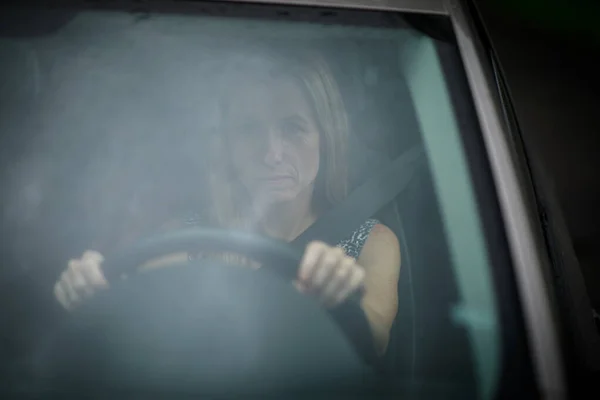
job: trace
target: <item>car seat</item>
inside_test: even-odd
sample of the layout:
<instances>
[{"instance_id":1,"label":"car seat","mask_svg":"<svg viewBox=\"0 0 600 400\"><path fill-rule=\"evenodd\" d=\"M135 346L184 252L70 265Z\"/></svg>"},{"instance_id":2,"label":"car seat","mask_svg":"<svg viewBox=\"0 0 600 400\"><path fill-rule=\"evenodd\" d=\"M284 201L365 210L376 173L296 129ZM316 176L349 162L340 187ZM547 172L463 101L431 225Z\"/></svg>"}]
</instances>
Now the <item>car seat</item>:
<instances>
[{"instance_id":1,"label":"car seat","mask_svg":"<svg viewBox=\"0 0 600 400\"><path fill-rule=\"evenodd\" d=\"M397 236L400 242L402 263L398 289L398 312L393 327L384 361L384 368L391 386L406 395L415 395L421 397L418 393L439 394L452 397L452 393L461 398L473 398L476 394L476 384L471 353L466 330L452 320L452 308L458 301L458 291L439 209L425 153L423 153L408 186L392 202L381 209L375 217L391 229ZM363 146L357 152L358 142L354 142L351 148L352 167L350 171L351 187L357 187L373 173L391 162L386 155Z\"/></svg>"}]
</instances>

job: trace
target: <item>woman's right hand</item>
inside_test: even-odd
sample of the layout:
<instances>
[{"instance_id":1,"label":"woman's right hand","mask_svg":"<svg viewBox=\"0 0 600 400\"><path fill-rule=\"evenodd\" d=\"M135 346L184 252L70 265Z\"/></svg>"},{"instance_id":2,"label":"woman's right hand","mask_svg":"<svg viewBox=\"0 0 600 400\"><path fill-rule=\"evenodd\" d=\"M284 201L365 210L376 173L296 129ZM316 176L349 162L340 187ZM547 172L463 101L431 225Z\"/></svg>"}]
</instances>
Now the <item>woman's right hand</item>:
<instances>
[{"instance_id":1,"label":"woman's right hand","mask_svg":"<svg viewBox=\"0 0 600 400\"><path fill-rule=\"evenodd\" d=\"M108 288L108 283L104 276L101 267L104 257L99 253L95 251L86 251L81 258L70 260L67 268L62 274L60 278L55 285L54 292L56 297L63 307L70 310L81 304L81 302L90 297L99 290Z\"/></svg>"}]
</instances>

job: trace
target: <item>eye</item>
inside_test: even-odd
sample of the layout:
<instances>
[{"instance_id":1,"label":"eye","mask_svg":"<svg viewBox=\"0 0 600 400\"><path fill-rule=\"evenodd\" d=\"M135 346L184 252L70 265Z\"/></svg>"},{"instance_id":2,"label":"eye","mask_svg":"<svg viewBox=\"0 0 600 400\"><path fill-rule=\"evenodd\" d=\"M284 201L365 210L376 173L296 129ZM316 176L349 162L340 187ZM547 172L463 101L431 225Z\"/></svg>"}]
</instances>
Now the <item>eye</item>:
<instances>
[{"instance_id":1,"label":"eye","mask_svg":"<svg viewBox=\"0 0 600 400\"><path fill-rule=\"evenodd\" d=\"M234 133L238 136L256 136L260 134L262 130L259 124L249 123L248 124L244 124L239 126L234 129Z\"/></svg>"},{"instance_id":2,"label":"eye","mask_svg":"<svg viewBox=\"0 0 600 400\"><path fill-rule=\"evenodd\" d=\"M290 121L285 123L284 122L282 129L283 133L287 135L295 135L302 134L306 132L304 126L296 122Z\"/></svg>"}]
</instances>

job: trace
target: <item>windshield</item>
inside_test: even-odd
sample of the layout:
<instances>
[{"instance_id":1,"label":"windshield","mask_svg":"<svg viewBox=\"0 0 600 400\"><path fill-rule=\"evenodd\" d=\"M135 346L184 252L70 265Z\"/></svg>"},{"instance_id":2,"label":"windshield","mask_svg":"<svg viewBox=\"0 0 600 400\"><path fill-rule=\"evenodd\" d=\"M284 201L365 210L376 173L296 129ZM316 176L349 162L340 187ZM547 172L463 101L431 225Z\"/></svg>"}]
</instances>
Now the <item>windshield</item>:
<instances>
[{"instance_id":1,"label":"windshield","mask_svg":"<svg viewBox=\"0 0 600 400\"><path fill-rule=\"evenodd\" d=\"M389 328L381 334L380 353L393 385L400 388L426 386L456 390L487 398L493 394L500 369L500 336L488 254L455 108L436 40L410 27L402 17L373 12L328 13L310 9L240 8L198 8L184 12L95 10L18 14L22 20L0 38L1 78L0 100L3 255L3 269L13 284L9 293L19 299L4 307L13 327L8 371L31 362L30 352L63 312L52 289L71 260L90 250L109 255L148 235L195 226L247 231L289 242L342 203L372 177L410 150L421 149L420 156L405 166L410 175L397 194L336 243L357 263L395 264L400 274L392 280L394 305ZM285 201L301 199L310 188L309 217L285 224ZM383 226L398 243L400 255L367 243L372 226ZM365 267L367 297L371 292L369 267ZM366 245L374 249L371 257L361 254Z\"/></svg>"}]
</instances>

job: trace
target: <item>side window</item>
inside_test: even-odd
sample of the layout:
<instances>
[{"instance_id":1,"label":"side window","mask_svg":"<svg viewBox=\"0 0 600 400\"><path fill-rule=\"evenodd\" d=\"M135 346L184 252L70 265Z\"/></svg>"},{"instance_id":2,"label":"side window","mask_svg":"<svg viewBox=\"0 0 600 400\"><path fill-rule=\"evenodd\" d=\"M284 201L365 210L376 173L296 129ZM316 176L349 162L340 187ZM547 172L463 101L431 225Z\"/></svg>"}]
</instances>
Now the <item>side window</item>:
<instances>
[{"instance_id":1,"label":"side window","mask_svg":"<svg viewBox=\"0 0 600 400\"><path fill-rule=\"evenodd\" d=\"M400 55L403 69L415 108L426 149L435 190L445 230L452 263L460 295L459 303L454 305L452 318L455 324L464 325L468 331L477 370L480 392L484 398L489 398L494 392L499 370L499 337L496 307L483 231L478 215L474 194L456 120L445 80L433 40L426 37L412 35Z\"/></svg>"}]
</instances>

